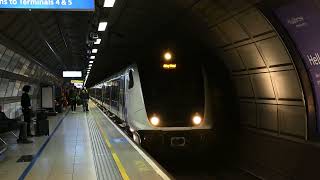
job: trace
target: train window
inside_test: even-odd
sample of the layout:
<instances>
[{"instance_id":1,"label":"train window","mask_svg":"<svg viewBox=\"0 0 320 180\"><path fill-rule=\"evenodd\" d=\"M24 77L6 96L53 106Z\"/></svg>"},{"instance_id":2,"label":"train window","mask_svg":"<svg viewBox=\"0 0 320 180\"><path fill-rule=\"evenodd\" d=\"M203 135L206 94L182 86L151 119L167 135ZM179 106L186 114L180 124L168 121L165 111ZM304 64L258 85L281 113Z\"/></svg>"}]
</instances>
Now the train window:
<instances>
[{"instance_id":1,"label":"train window","mask_svg":"<svg viewBox=\"0 0 320 180\"><path fill-rule=\"evenodd\" d=\"M129 89L133 88L134 85L133 72L131 69L129 72L129 88L128 86Z\"/></svg>"}]
</instances>

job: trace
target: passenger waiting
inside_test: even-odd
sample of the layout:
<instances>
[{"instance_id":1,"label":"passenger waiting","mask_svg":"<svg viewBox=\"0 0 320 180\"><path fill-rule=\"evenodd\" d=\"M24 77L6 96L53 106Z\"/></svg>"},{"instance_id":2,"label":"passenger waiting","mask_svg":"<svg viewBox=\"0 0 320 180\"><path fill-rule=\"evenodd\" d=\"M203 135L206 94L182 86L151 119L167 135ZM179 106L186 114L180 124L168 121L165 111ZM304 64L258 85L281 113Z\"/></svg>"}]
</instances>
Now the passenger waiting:
<instances>
[{"instance_id":1,"label":"passenger waiting","mask_svg":"<svg viewBox=\"0 0 320 180\"><path fill-rule=\"evenodd\" d=\"M89 111L88 106L89 96L88 92L84 87L83 89L80 96L81 96L83 108L83 111Z\"/></svg>"},{"instance_id":2,"label":"passenger waiting","mask_svg":"<svg viewBox=\"0 0 320 180\"><path fill-rule=\"evenodd\" d=\"M26 144L32 143L33 141L27 139L27 123L19 120L17 119L11 119L6 116L4 112L2 112L2 106L0 106L0 121L3 122L7 122L9 127L9 130L16 129L16 127L19 127L20 132L19 133L19 139L17 139L17 143L21 143Z\"/></svg>"},{"instance_id":3,"label":"passenger waiting","mask_svg":"<svg viewBox=\"0 0 320 180\"><path fill-rule=\"evenodd\" d=\"M71 108L72 112L75 112L76 111L77 99L77 93L74 87L70 90L69 94L71 103Z\"/></svg>"},{"instance_id":4,"label":"passenger waiting","mask_svg":"<svg viewBox=\"0 0 320 180\"><path fill-rule=\"evenodd\" d=\"M28 94L31 88L31 86L27 85L25 85L22 90L24 93L22 94L21 101L22 111L24 116L24 120L27 124L27 135L31 137L35 136L31 133L31 115L32 111L31 106L31 102L30 98Z\"/></svg>"}]
</instances>

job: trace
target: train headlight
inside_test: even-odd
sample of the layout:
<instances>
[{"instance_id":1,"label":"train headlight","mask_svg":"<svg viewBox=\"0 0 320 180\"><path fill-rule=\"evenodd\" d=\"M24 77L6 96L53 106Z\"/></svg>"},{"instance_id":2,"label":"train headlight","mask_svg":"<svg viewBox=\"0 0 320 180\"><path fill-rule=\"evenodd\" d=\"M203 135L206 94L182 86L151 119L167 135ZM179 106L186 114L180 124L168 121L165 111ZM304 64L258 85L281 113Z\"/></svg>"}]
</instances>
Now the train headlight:
<instances>
[{"instance_id":1,"label":"train headlight","mask_svg":"<svg viewBox=\"0 0 320 180\"><path fill-rule=\"evenodd\" d=\"M198 125L201 124L202 120L201 116L200 115L197 115L193 116L193 117L192 121L194 125Z\"/></svg>"},{"instance_id":2,"label":"train headlight","mask_svg":"<svg viewBox=\"0 0 320 180\"><path fill-rule=\"evenodd\" d=\"M160 119L156 116L152 116L150 119L151 124L155 126L159 125L160 121Z\"/></svg>"}]
</instances>

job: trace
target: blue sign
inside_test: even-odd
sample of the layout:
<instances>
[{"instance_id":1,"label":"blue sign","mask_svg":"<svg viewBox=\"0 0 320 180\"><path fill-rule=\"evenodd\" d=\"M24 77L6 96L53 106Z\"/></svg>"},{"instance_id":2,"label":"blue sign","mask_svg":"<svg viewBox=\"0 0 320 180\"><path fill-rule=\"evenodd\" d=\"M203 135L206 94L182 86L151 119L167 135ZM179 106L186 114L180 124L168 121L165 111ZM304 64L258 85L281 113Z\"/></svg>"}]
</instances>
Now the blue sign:
<instances>
[{"instance_id":1,"label":"blue sign","mask_svg":"<svg viewBox=\"0 0 320 180\"><path fill-rule=\"evenodd\" d=\"M276 14L294 41L298 50L300 53L303 59L311 81L316 102L317 110L318 131L320 132L320 38L319 34L320 30L320 12L315 1L311 0L297 0L293 2L276 10Z\"/></svg>"},{"instance_id":2,"label":"blue sign","mask_svg":"<svg viewBox=\"0 0 320 180\"><path fill-rule=\"evenodd\" d=\"M46 10L68 10L77 11L75 10L84 11L94 11L95 7L94 0L0 0L0 9L25 9Z\"/></svg>"}]
</instances>

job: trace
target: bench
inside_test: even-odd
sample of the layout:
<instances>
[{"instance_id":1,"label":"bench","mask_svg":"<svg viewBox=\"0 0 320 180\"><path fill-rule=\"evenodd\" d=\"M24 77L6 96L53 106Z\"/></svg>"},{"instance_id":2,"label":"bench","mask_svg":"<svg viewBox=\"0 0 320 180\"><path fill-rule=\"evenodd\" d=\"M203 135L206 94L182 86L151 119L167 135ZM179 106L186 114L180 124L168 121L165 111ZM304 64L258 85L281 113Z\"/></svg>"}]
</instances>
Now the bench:
<instances>
[{"instance_id":1,"label":"bench","mask_svg":"<svg viewBox=\"0 0 320 180\"><path fill-rule=\"evenodd\" d=\"M19 137L13 132L13 131L18 129L18 125L17 127L10 127L9 125L9 121L1 121L0 119L0 135L6 133L10 132L11 134L17 138ZM0 154L2 154L6 151L8 147L8 143L3 139L0 136L0 143L2 143L2 145L0 145Z\"/></svg>"}]
</instances>

